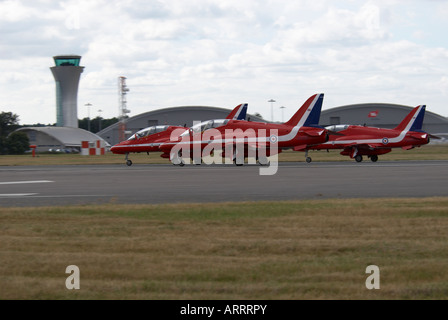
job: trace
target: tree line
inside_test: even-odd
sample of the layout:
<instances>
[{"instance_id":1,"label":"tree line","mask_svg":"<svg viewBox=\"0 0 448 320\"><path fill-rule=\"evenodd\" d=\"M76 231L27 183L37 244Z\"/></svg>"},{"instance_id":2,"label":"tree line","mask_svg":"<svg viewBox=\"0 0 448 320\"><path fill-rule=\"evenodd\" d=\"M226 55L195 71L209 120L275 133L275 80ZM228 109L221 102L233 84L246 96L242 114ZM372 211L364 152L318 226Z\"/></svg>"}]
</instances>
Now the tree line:
<instances>
[{"instance_id":1,"label":"tree line","mask_svg":"<svg viewBox=\"0 0 448 320\"><path fill-rule=\"evenodd\" d=\"M13 132L17 129L20 128L18 115L14 114L10 112L0 112L0 155L11 154L22 154L29 150L29 140L27 135L23 132Z\"/></svg>"}]
</instances>

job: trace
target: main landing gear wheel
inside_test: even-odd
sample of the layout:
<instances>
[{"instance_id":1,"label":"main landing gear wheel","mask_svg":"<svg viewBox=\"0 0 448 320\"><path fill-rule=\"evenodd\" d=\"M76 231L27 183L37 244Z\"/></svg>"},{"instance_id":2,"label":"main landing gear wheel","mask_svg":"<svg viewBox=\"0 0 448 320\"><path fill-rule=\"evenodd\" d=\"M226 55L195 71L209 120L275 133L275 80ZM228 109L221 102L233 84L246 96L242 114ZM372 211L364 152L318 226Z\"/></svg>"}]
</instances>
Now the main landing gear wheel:
<instances>
[{"instance_id":1,"label":"main landing gear wheel","mask_svg":"<svg viewBox=\"0 0 448 320\"><path fill-rule=\"evenodd\" d=\"M372 155L370 158L372 162L376 162L378 160L378 156L376 155Z\"/></svg>"},{"instance_id":2,"label":"main landing gear wheel","mask_svg":"<svg viewBox=\"0 0 448 320\"><path fill-rule=\"evenodd\" d=\"M264 156L263 157L259 157L257 158L259 165L264 166L266 166L270 164L270 162L268 158Z\"/></svg>"},{"instance_id":3,"label":"main landing gear wheel","mask_svg":"<svg viewBox=\"0 0 448 320\"><path fill-rule=\"evenodd\" d=\"M356 162L362 162L363 158L362 155L356 155L355 158Z\"/></svg>"},{"instance_id":4,"label":"main landing gear wheel","mask_svg":"<svg viewBox=\"0 0 448 320\"><path fill-rule=\"evenodd\" d=\"M182 153L180 149L177 154L178 155L170 155L171 163L172 161L173 165L177 165L181 166L181 167L185 165L185 163L183 159L182 158Z\"/></svg>"},{"instance_id":5,"label":"main landing gear wheel","mask_svg":"<svg viewBox=\"0 0 448 320\"><path fill-rule=\"evenodd\" d=\"M174 166L178 165L182 167L183 166L186 164L182 161L178 162L180 163L173 163Z\"/></svg>"}]
</instances>

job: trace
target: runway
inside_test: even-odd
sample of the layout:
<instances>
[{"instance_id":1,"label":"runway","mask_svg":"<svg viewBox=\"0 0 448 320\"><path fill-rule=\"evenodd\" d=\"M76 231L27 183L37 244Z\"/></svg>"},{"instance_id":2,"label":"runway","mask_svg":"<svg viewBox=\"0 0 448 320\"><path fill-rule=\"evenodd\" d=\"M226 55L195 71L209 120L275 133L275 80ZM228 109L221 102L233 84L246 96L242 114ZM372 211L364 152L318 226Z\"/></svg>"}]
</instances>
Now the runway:
<instances>
[{"instance_id":1,"label":"runway","mask_svg":"<svg viewBox=\"0 0 448 320\"><path fill-rule=\"evenodd\" d=\"M448 161L416 161L370 162L366 161L361 163L349 162L280 163L275 175L260 175L260 165L246 165L239 167L232 165L188 165L181 167L170 164L154 165L134 165L130 167L123 165L80 165L0 167L0 207L27 206L83 205L114 203L119 204L149 204L275 200L323 199L330 198L416 197L439 196L448 196Z\"/></svg>"}]
</instances>

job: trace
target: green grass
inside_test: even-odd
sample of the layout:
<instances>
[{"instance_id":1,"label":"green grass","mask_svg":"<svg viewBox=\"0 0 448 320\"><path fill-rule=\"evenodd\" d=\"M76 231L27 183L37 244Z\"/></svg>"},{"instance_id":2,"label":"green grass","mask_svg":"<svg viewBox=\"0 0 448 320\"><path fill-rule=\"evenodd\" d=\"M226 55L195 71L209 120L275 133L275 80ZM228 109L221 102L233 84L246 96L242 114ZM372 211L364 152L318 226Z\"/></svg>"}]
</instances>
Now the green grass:
<instances>
[{"instance_id":1,"label":"green grass","mask_svg":"<svg viewBox=\"0 0 448 320\"><path fill-rule=\"evenodd\" d=\"M26 208L0 208L0 299L249 299L448 299L448 245L448 197L439 198L318 200L300 201L228 203L221 204L111 205ZM69 265L76 265L80 268L81 290L67 290L65 268ZM380 290L369 290L365 288L366 267L373 264L380 268Z\"/></svg>"}]
</instances>

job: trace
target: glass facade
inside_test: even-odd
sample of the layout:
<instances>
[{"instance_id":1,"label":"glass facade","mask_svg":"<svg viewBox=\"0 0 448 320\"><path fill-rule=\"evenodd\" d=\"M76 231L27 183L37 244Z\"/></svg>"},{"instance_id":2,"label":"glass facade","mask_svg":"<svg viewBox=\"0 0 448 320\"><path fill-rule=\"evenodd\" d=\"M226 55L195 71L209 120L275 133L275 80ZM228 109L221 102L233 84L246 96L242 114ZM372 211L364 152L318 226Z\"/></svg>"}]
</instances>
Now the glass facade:
<instances>
[{"instance_id":1,"label":"glass facade","mask_svg":"<svg viewBox=\"0 0 448 320\"><path fill-rule=\"evenodd\" d=\"M79 66L80 61L81 57L77 56L56 56L55 58L54 56L55 65L58 66Z\"/></svg>"}]
</instances>

